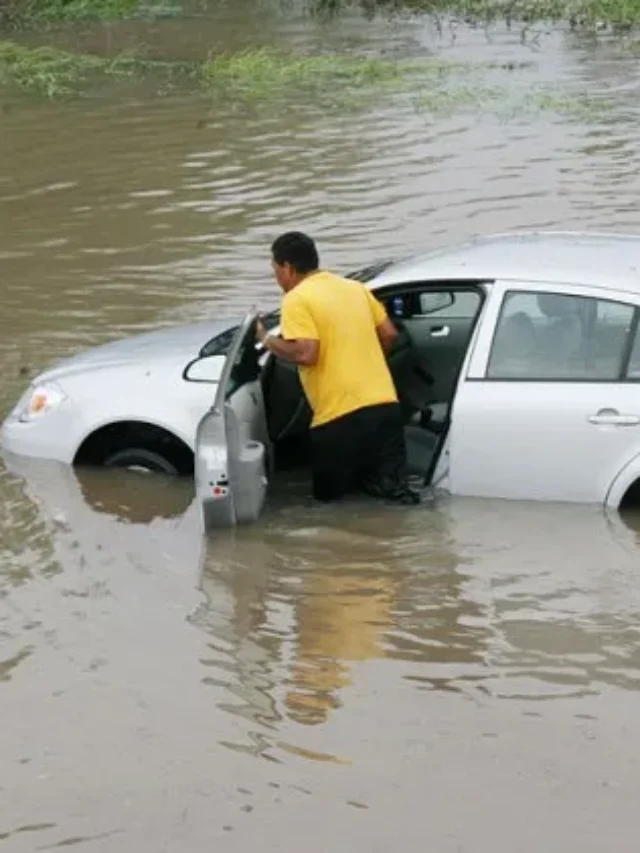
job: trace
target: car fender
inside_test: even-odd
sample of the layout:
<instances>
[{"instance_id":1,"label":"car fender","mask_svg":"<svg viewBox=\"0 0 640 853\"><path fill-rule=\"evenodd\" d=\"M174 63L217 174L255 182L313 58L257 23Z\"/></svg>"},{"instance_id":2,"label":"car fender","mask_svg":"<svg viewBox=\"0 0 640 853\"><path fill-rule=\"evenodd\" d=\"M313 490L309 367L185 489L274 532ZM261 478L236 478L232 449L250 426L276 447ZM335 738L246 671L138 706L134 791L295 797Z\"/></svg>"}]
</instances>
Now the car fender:
<instances>
[{"instance_id":1,"label":"car fender","mask_svg":"<svg viewBox=\"0 0 640 853\"><path fill-rule=\"evenodd\" d=\"M618 508L625 494L629 488L636 480L640 479L640 454L637 454L621 469L612 482L607 492L605 499L605 506L616 509Z\"/></svg>"},{"instance_id":2,"label":"car fender","mask_svg":"<svg viewBox=\"0 0 640 853\"><path fill-rule=\"evenodd\" d=\"M73 382L65 383L64 389L71 401L80 400L77 422L70 424L74 439L69 441L73 458L86 438L99 429L113 423L132 422L148 423L166 430L182 440L190 449L194 448L196 428L200 420L213 401L216 385L208 382L184 381L177 365L172 365L170 369L163 367L150 371L143 366L105 372L93 381L93 387L87 390L85 377L76 377Z\"/></svg>"},{"instance_id":3,"label":"car fender","mask_svg":"<svg viewBox=\"0 0 640 853\"><path fill-rule=\"evenodd\" d=\"M177 437L192 450L194 450L196 429L200 418L206 410L205 406L199 415L194 412L192 417L186 406L182 411L163 406L143 410L133 405L123 405L98 414L84 426L74 449L74 456L88 437L99 430L112 424L134 422L149 424L160 428Z\"/></svg>"}]
</instances>

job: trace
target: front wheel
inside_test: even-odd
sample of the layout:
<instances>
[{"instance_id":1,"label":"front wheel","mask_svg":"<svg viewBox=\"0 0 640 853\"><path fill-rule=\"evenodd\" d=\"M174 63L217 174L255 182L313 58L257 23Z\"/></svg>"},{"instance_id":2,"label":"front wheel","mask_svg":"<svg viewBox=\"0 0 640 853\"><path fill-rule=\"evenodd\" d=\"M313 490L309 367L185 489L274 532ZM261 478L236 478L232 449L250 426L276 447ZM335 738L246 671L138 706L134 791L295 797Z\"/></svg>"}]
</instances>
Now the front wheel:
<instances>
[{"instance_id":1,"label":"front wheel","mask_svg":"<svg viewBox=\"0 0 640 853\"><path fill-rule=\"evenodd\" d=\"M149 473L159 473L171 476L178 476L179 472L175 465L165 457L155 451L133 447L119 450L107 457L104 461L104 466L108 468L124 468Z\"/></svg>"}]
</instances>

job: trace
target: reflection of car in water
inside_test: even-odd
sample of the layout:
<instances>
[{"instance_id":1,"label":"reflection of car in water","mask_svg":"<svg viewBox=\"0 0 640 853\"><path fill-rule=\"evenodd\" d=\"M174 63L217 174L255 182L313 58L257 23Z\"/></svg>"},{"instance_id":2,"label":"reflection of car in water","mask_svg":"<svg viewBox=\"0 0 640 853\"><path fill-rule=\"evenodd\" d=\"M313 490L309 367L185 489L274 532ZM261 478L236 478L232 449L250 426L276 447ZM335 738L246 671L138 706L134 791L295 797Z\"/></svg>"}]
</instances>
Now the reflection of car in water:
<instances>
[{"instance_id":1,"label":"reflection of car in water","mask_svg":"<svg viewBox=\"0 0 640 853\"><path fill-rule=\"evenodd\" d=\"M353 274L376 292L401 330L400 341L388 358L405 414L410 467L423 481L456 494L602 503L613 507L640 495L640 339L638 333L640 236L539 233L489 237L403 261L383 263ZM257 517L265 499L271 465L305 465L310 414L294 367L262 353L254 346L252 315L237 326L205 324L165 330L96 348L59 364L37 379L2 427L4 449L20 454L56 459L69 464L132 467L189 475L195 472L211 524L229 524ZM268 326L278 327L278 312L269 316Z\"/></svg>"},{"instance_id":2,"label":"reflection of car in water","mask_svg":"<svg viewBox=\"0 0 640 853\"><path fill-rule=\"evenodd\" d=\"M134 566L155 571L166 565L183 579L190 576L196 584L199 574L203 548L198 506L195 501L192 482L159 477L148 478L136 472L80 471L56 462L8 456L4 458L8 471L22 482L25 495L39 509L38 524L44 527L56 558L66 568L75 565L108 565L111 578L118 567L125 577Z\"/></svg>"},{"instance_id":3,"label":"reflection of car in water","mask_svg":"<svg viewBox=\"0 0 640 853\"><path fill-rule=\"evenodd\" d=\"M617 513L604 513L587 506L460 499L426 516L374 504L366 515L355 503L342 508L339 514L293 505L280 512L271 504L257 525L221 532L212 540L204 561L201 587L205 598L190 620L213 638L206 664L213 684L223 680L233 696L224 709L265 726L264 739L256 739L256 752L274 741L295 741L300 730L287 726L286 719L314 726L357 707L364 691L379 689L392 698L400 688L461 693L466 696L567 696L626 678L627 671L611 632L634 648L639 601L635 585L639 520L632 525ZM575 661L567 649L592 651ZM389 665L368 665L385 658Z\"/></svg>"},{"instance_id":4,"label":"reflection of car in water","mask_svg":"<svg viewBox=\"0 0 640 853\"><path fill-rule=\"evenodd\" d=\"M273 504L257 525L239 530L219 531L204 561L201 588L206 598L189 620L215 637L209 664L220 665L238 703L225 705L228 710L276 728L287 718L306 725L322 724L348 699L343 689L359 681L358 664L386 657L386 630L392 630L400 611L405 617L411 608L399 599L403 582L409 583L410 565L416 561L415 572L431 590L431 608L437 608L433 574L421 571L426 546L415 537L423 533L424 525L417 515L374 504L371 513L364 515L354 506L319 523L316 510L295 505L284 512L273 512ZM442 516L437 517L426 551L433 549L455 577L456 558L443 549ZM409 593L412 607L415 603L415 587Z\"/></svg>"}]
</instances>

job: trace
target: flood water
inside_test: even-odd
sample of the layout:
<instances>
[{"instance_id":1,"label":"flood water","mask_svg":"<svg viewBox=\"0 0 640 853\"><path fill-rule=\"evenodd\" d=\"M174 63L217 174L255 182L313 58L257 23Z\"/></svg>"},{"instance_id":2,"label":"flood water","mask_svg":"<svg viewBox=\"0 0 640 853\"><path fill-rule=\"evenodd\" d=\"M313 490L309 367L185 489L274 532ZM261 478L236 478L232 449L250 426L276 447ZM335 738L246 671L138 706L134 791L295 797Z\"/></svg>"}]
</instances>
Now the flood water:
<instances>
[{"instance_id":1,"label":"flood water","mask_svg":"<svg viewBox=\"0 0 640 853\"><path fill-rule=\"evenodd\" d=\"M258 525L204 539L190 485L96 472L79 476L56 464L32 462L15 471L0 467L0 849L12 853L70 847L112 853L232 851L432 851L436 853L595 853L637 850L640 687L640 520L585 507L454 500L402 511L349 502L337 509L313 507L303 482L282 482ZM133 85L59 103L3 94L0 118L0 412L6 413L33 372L82 347L170 323L236 314L254 303L270 307L278 300L267 259L270 239L292 226L317 236L325 265L347 271L367 261L504 229L539 227L639 230L638 63L628 45L589 42L556 32L522 46L518 32L446 30L441 38L424 21L315 23L243 3L213 19L116 26L107 33L119 50L146 43L151 54L181 56L267 43L402 55L436 51L447 59L515 65L490 72L488 82L523 94L540 84L566 94L609 98L608 110L579 119L547 109L502 114L492 105L463 104L449 113L428 114L405 96L379 96L363 110L315 105L303 97L272 107L214 102L202 93L158 94ZM99 50L105 31L88 28L56 34L57 41Z\"/></svg>"}]
</instances>

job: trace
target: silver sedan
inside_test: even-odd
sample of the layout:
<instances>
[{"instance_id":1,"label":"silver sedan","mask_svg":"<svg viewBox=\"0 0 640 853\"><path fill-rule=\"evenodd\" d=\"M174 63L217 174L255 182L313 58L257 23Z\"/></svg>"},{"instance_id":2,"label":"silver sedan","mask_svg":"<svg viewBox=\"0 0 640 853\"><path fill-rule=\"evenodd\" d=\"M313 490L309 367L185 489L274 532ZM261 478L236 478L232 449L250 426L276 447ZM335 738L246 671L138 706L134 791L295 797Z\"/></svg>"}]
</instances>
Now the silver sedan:
<instances>
[{"instance_id":1,"label":"silver sedan","mask_svg":"<svg viewBox=\"0 0 640 853\"><path fill-rule=\"evenodd\" d=\"M640 235L541 232L494 235L422 255L377 264L352 274L376 292L402 333L389 361L404 411L410 470L425 484L454 494L537 500L590 502L615 507L640 495ZM162 330L95 348L63 361L37 377L1 427L4 453L55 460L72 465L107 465L195 477L207 526L229 525L257 518L267 496L271 473L282 463L304 466L308 461L309 410L295 368L261 352L254 340L254 315L235 323L205 323ZM270 328L278 329L277 311L267 317Z\"/></svg>"}]
</instances>

